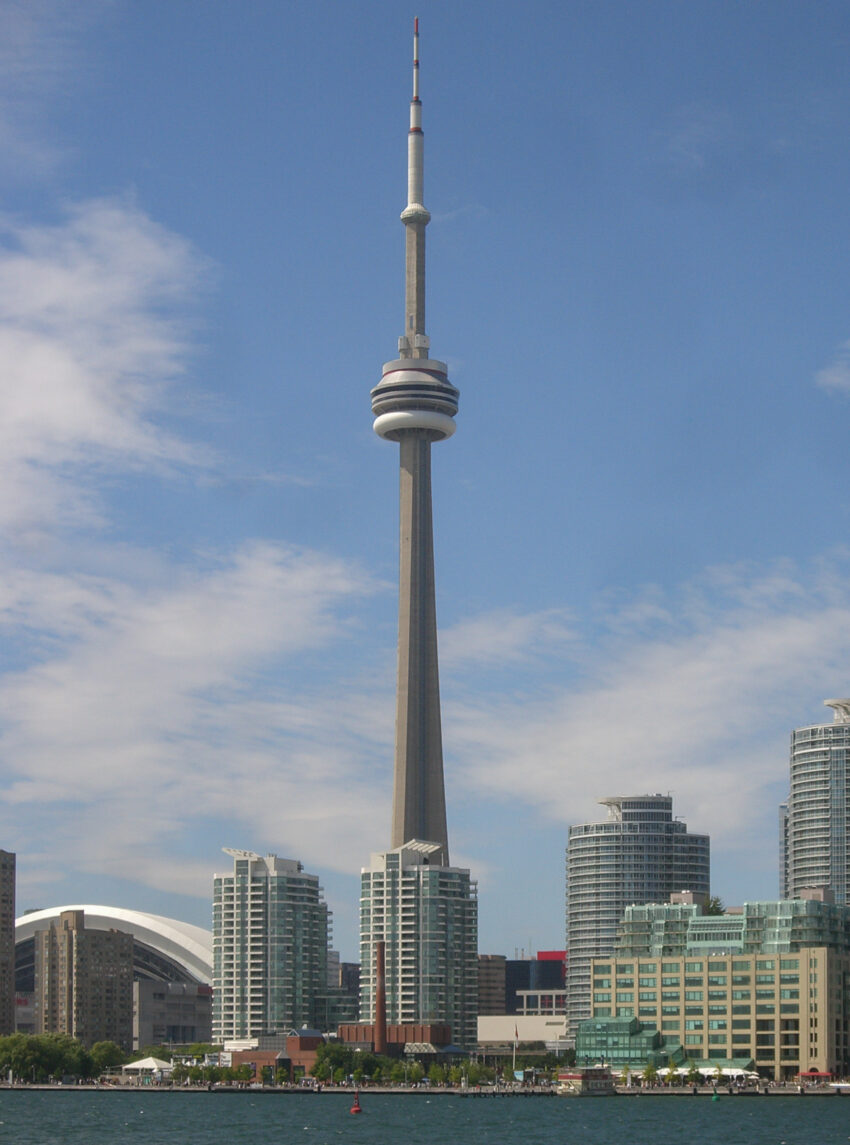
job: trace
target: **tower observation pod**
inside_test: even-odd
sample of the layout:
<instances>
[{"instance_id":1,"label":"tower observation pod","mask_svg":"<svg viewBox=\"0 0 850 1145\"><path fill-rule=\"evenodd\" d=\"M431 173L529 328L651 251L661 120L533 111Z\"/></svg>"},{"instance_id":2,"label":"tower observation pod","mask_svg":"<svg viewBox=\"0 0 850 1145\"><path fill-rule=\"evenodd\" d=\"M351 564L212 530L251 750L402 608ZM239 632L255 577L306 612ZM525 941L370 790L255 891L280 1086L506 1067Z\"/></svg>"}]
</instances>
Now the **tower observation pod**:
<instances>
[{"instance_id":1,"label":"tower observation pod","mask_svg":"<svg viewBox=\"0 0 850 1145\"><path fill-rule=\"evenodd\" d=\"M384 364L381 381L371 392L373 427L378 436L400 444L400 559L397 706L391 848L416 840L437 843L441 848L431 861L445 865L449 864L444 788L437 648L430 463L430 445L454 434L459 393L448 381L446 364L429 357L429 340L425 328L425 229L431 217L423 203L424 145L419 84L418 19L414 23L413 93L410 108L407 205L400 216L405 228L405 329L398 342L398 359Z\"/></svg>"}]
</instances>

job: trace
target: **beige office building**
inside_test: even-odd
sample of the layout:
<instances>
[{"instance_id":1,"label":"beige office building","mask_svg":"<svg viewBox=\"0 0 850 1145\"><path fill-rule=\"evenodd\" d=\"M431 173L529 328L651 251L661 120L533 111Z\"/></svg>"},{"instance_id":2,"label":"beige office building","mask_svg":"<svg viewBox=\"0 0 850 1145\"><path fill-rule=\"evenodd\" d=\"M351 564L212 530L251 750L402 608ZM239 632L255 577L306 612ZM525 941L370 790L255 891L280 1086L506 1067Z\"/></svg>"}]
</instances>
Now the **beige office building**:
<instances>
[{"instance_id":1,"label":"beige office building","mask_svg":"<svg viewBox=\"0 0 850 1145\"><path fill-rule=\"evenodd\" d=\"M37 1033L65 1033L80 1040L87 1048L99 1041L112 1040L129 1053L133 1044L133 935L116 930L86 930L83 910L65 911L44 930L35 931L35 1028Z\"/></svg>"}]
</instances>

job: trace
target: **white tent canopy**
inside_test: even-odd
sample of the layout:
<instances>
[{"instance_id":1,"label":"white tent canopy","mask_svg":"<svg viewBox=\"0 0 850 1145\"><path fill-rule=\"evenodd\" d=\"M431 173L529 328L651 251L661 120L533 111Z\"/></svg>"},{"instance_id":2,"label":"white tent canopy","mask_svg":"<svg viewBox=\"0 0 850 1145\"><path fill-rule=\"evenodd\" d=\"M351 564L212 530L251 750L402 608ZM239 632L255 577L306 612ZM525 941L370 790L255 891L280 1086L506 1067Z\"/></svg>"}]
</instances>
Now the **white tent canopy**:
<instances>
[{"instance_id":1,"label":"white tent canopy","mask_svg":"<svg viewBox=\"0 0 850 1145\"><path fill-rule=\"evenodd\" d=\"M128 1064L121 1067L123 1072L134 1073L170 1072L174 1069L172 1063L152 1057L148 1057Z\"/></svg>"}]
</instances>

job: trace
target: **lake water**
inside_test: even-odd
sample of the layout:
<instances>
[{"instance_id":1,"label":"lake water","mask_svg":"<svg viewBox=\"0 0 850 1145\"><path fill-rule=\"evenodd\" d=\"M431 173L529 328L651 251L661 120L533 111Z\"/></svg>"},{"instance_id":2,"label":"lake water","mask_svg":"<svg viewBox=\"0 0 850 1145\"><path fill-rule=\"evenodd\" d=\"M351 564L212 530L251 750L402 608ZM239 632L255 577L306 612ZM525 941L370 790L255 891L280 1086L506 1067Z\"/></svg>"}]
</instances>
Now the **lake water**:
<instances>
[{"instance_id":1,"label":"lake water","mask_svg":"<svg viewBox=\"0 0 850 1145\"><path fill-rule=\"evenodd\" d=\"M465 1142L488 1145L678 1145L691 1141L702 1145L846 1145L850 1140L850 1097L719 1097L621 1097L596 1099L472 1098L362 1094L363 1114L351 1116L349 1095L218 1094L192 1093L18 1091L0 1090L0 1142L23 1145L210 1145L395 1145L452 1145Z\"/></svg>"}]
</instances>

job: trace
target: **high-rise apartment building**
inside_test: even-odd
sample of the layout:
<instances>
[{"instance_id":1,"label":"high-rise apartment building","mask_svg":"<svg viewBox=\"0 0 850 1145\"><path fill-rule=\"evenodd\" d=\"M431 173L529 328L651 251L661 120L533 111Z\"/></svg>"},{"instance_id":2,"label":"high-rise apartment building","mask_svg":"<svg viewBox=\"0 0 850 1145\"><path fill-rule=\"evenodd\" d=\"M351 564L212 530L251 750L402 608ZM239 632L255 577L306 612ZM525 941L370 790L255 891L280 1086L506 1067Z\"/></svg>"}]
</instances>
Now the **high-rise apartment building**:
<instances>
[{"instance_id":1,"label":"high-rise apartment building","mask_svg":"<svg viewBox=\"0 0 850 1145\"><path fill-rule=\"evenodd\" d=\"M578 1022L590 1016L590 964L592 957L611 954L617 935L617 929L626 907L635 903L667 902L671 894L684 889L708 896L710 887L710 837L688 833L686 824L673 818L671 796L640 795L599 800L609 811L608 820L570 827L566 857L566 923L568 958L566 979L568 1036L574 1036Z\"/></svg>"},{"instance_id":2,"label":"high-rise apartment building","mask_svg":"<svg viewBox=\"0 0 850 1145\"><path fill-rule=\"evenodd\" d=\"M15 911L16 857L14 853L0 850L0 1036L15 1033Z\"/></svg>"},{"instance_id":3,"label":"high-rise apartment building","mask_svg":"<svg viewBox=\"0 0 850 1145\"><path fill-rule=\"evenodd\" d=\"M431 484L431 445L454 434L459 392L448 380L446 363L431 358L425 323L425 231L431 215L424 205L424 171L422 110L419 93L418 20L414 21L413 86L408 137L408 193L401 219L405 228L405 316L396 359L384 364L380 383L371 392L374 431L383 439L400 444L400 575L394 781L389 851L372 856L371 866L362 870L361 915L361 1022L375 1022L376 941L386 941L387 1020L392 1024L451 1024L453 1042L470 1047L476 1040L477 891L468 871L450 867L444 786L437 643Z\"/></svg>"},{"instance_id":4,"label":"high-rise apartment building","mask_svg":"<svg viewBox=\"0 0 850 1145\"><path fill-rule=\"evenodd\" d=\"M850 774L850 699L833 699L824 702L834 710L834 722L799 728L791 733L789 799L780 810L780 894L782 898L798 898L806 888L830 888L836 904L850 903Z\"/></svg>"},{"instance_id":5,"label":"high-rise apartment building","mask_svg":"<svg viewBox=\"0 0 850 1145\"><path fill-rule=\"evenodd\" d=\"M305 872L300 862L247 851L224 848L233 859L233 872L214 876L213 933L213 1040L218 1041L249 1038L315 1026L320 1017L318 1000L326 994L330 917L317 876Z\"/></svg>"},{"instance_id":6,"label":"high-rise apartment building","mask_svg":"<svg viewBox=\"0 0 850 1145\"><path fill-rule=\"evenodd\" d=\"M477 1042L477 987L478 979L476 886L467 870L428 862L439 855L439 844L412 841L404 847L372 856L371 866L361 872L361 937L360 1012L363 1023L376 1022L377 969L375 962L376 942L385 942L386 1019L389 1025L450 1024L453 1044L471 1049Z\"/></svg>"},{"instance_id":7,"label":"high-rise apartment building","mask_svg":"<svg viewBox=\"0 0 850 1145\"><path fill-rule=\"evenodd\" d=\"M65 911L45 930L35 931L35 1027L37 1033L64 1033L79 1040L89 1048L98 1041L112 1040L128 1053L133 1046L133 935L115 930L86 930L84 912L80 910Z\"/></svg>"}]
</instances>

